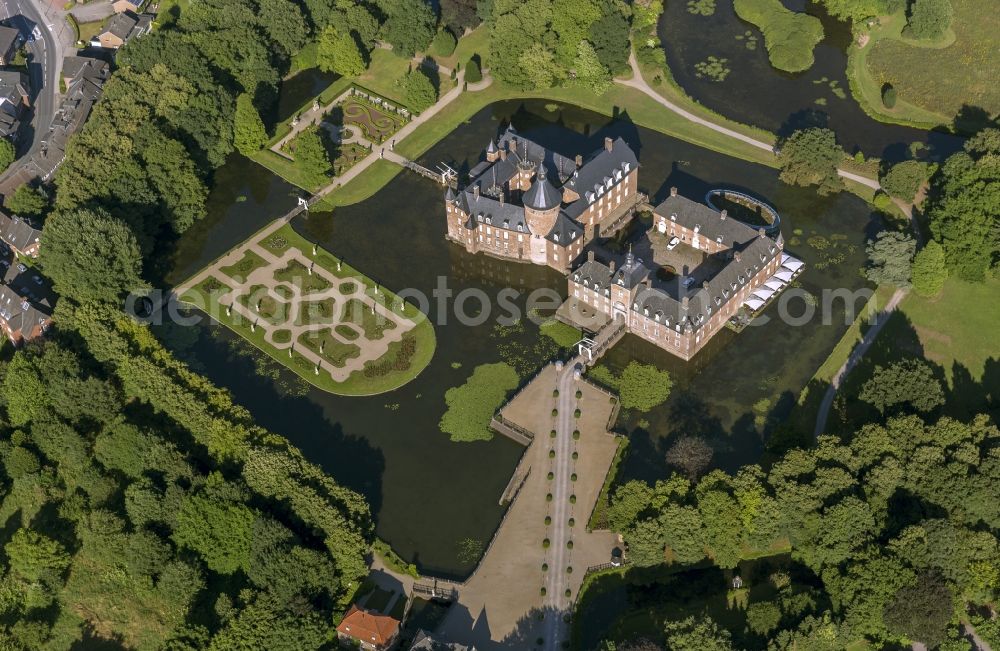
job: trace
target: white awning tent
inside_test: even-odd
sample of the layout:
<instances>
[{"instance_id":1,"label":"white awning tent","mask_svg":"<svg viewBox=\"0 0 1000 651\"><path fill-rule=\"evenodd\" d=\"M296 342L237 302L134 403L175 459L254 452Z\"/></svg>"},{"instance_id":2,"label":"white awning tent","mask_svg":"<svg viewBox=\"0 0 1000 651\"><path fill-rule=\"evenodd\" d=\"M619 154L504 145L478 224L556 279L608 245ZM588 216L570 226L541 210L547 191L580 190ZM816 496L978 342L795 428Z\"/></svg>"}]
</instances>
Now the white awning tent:
<instances>
[{"instance_id":1,"label":"white awning tent","mask_svg":"<svg viewBox=\"0 0 1000 651\"><path fill-rule=\"evenodd\" d=\"M792 280L793 272L786 270L779 270L774 276L774 278L786 283L790 282Z\"/></svg>"},{"instance_id":2,"label":"white awning tent","mask_svg":"<svg viewBox=\"0 0 1000 651\"><path fill-rule=\"evenodd\" d=\"M782 262L782 267L791 271L796 272L800 270L804 265L804 263L794 258L790 258L790 259Z\"/></svg>"},{"instance_id":3,"label":"white awning tent","mask_svg":"<svg viewBox=\"0 0 1000 651\"><path fill-rule=\"evenodd\" d=\"M760 287L753 292L753 295L765 301L771 298L775 293L775 291L765 287Z\"/></svg>"},{"instance_id":4,"label":"white awning tent","mask_svg":"<svg viewBox=\"0 0 1000 651\"><path fill-rule=\"evenodd\" d=\"M759 309L764 305L764 301L756 298L749 298L744 301L744 305L755 311Z\"/></svg>"},{"instance_id":5,"label":"white awning tent","mask_svg":"<svg viewBox=\"0 0 1000 651\"><path fill-rule=\"evenodd\" d=\"M783 264L788 260L792 257L790 255L786 253L782 253L781 262Z\"/></svg>"},{"instance_id":6,"label":"white awning tent","mask_svg":"<svg viewBox=\"0 0 1000 651\"><path fill-rule=\"evenodd\" d=\"M773 277L763 284L769 288L776 291L780 291L785 285L785 283Z\"/></svg>"}]
</instances>

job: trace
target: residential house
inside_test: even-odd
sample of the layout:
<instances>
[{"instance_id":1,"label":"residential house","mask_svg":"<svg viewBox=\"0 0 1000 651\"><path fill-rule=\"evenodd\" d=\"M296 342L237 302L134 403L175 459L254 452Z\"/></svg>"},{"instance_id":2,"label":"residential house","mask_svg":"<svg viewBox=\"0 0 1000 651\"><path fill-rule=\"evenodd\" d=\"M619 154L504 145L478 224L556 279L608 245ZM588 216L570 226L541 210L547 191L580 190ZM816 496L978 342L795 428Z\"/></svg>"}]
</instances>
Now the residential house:
<instances>
[{"instance_id":1,"label":"residential house","mask_svg":"<svg viewBox=\"0 0 1000 651\"><path fill-rule=\"evenodd\" d=\"M43 335L52 323L51 315L39 307L17 295L16 291L5 285L0 287L0 329L13 344L17 346Z\"/></svg>"},{"instance_id":2,"label":"residential house","mask_svg":"<svg viewBox=\"0 0 1000 651\"><path fill-rule=\"evenodd\" d=\"M117 0L111 4L115 13L119 14L127 12L138 13L140 7L144 2L141 0Z\"/></svg>"},{"instance_id":3,"label":"residential house","mask_svg":"<svg viewBox=\"0 0 1000 651\"><path fill-rule=\"evenodd\" d=\"M501 258L546 265L566 273L582 253L585 244L600 234L612 231L631 218L637 205L646 199L637 190L638 161L634 152L623 139L605 138L603 146L588 156L569 158L546 149L508 127L498 142L490 141L484 159L469 171L470 184L456 194L449 186L445 196L447 238L462 245L471 253L482 253Z\"/></svg>"},{"instance_id":4,"label":"residential house","mask_svg":"<svg viewBox=\"0 0 1000 651\"><path fill-rule=\"evenodd\" d=\"M17 133L23 113L30 104L28 89L28 76L18 70L0 70L0 137L13 138Z\"/></svg>"},{"instance_id":5,"label":"residential house","mask_svg":"<svg viewBox=\"0 0 1000 651\"><path fill-rule=\"evenodd\" d=\"M63 70L65 76L68 70L74 73L67 84L66 91L47 132L42 140L42 146L23 160L14 173L5 175L0 183L0 193L9 194L21 185L39 179L48 180L62 162L69 137L83 126L101 93L103 86L110 75L110 65L104 60L75 56L65 58Z\"/></svg>"},{"instance_id":6,"label":"residential house","mask_svg":"<svg viewBox=\"0 0 1000 651\"><path fill-rule=\"evenodd\" d=\"M35 228L25 220L15 215L10 215L0 212L0 239L10 247L16 254L33 258L37 258L39 254L41 231Z\"/></svg>"},{"instance_id":7,"label":"residential house","mask_svg":"<svg viewBox=\"0 0 1000 651\"><path fill-rule=\"evenodd\" d=\"M458 644L459 643L446 642L436 638L431 634L421 628L417 633L408 651L476 651L474 647Z\"/></svg>"},{"instance_id":8,"label":"residential house","mask_svg":"<svg viewBox=\"0 0 1000 651\"><path fill-rule=\"evenodd\" d=\"M339 638L342 642L359 645L364 651L385 651L391 648L397 641L400 627L400 622L393 617L365 610L353 604L336 630Z\"/></svg>"},{"instance_id":9,"label":"residential house","mask_svg":"<svg viewBox=\"0 0 1000 651\"><path fill-rule=\"evenodd\" d=\"M139 37L149 31L154 16L147 14L137 14L131 11L116 13L109 21L102 32L98 34L92 44L107 49L118 49L131 39Z\"/></svg>"},{"instance_id":10,"label":"residential house","mask_svg":"<svg viewBox=\"0 0 1000 651\"><path fill-rule=\"evenodd\" d=\"M11 64L17 50L20 46L23 40L18 29L4 25L0 25L0 65L6 66Z\"/></svg>"}]
</instances>

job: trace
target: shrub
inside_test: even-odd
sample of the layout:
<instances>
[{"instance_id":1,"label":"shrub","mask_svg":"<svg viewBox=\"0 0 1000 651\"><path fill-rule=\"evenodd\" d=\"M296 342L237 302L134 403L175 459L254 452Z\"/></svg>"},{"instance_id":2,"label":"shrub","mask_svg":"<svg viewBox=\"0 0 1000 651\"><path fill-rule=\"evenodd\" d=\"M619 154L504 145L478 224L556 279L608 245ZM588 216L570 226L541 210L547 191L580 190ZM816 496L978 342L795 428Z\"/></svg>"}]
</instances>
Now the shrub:
<instances>
[{"instance_id":1,"label":"shrub","mask_svg":"<svg viewBox=\"0 0 1000 651\"><path fill-rule=\"evenodd\" d=\"M927 166L919 161L907 160L892 166L880 180L883 189L890 195L911 203L920 187L927 178Z\"/></svg>"},{"instance_id":2,"label":"shrub","mask_svg":"<svg viewBox=\"0 0 1000 651\"><path fill-rule=\"evenodd\" d=\"M573 460L577 460L579 456L579 453L576 451L575 450L572 454L572 458Z\"/></svg>"},{"instance_id":3,"label":"shrub","mask_svg":"<svg viewBox=\"0 0 1000 651\"><path fill-rule=\"evenodd\" d=\"M455 36L447 29L442 29L437 34L431 44L430 48L433 53L439 56L446 57L450 56L454 51L457 44Z\"/></svg>"},{"instance_id":4,"label":"shrub","mask_svg":"<svg viewBox=\"0 0 1000 651\"><path fill-rule=\"evenodd\" d=\"M943 36L951 24L953 10L950 0L913 0L909 8L907 19L907 24L903 32L905 36L917 39L936 39Z\"/></svg>"},{"instance_id":5,"label":"shrub","mask_svg":"<svg viewBox=\"0 0 1000 651\"><path fill-rule=\"evenodd\" d=\"M580 437L580 431L575 429L572 435L574 440L578 440Z\"/></svg>"},{"instance_id":6,"label":"shrub","mask_svg":"<svg viewBox=\"0 0 1000 651\"><path fill-rule=\"evenodd\" d=\"M542 566L542 570L543 572L547 572L549 568L548 564L547 563L543 563Z\"/></svg>"},{"instance_id":7,"label":"shrub","mask_svg":"<svg viewBox=\"0 0 1000 651\"><path fill-rule=\"evenodd\" d=\"M919 295L925 297L935 297L942 291L947 275L944 251L941 245L935 240L931 240L924 248L917 252L912 264L911 279L914 291Z\"/></svg>"},{"instance_id":8,"label":"shrub","mask_svg":"<svg viewBox=\"0 0 1000 651\"><path fill-rule=\"evenodd\" d=\"M882 89L882 101L884 106L889 109L893 109L895 107L897 100L897 93L894 87L890 84L885 84Z\"/></svg>"},{"instance_id":9,"label":"shrub","mask_svg":"<svg viewBox=\"0 0 1000 651\"><path fill-rule=\"evenodd\" d=\"M542 547L546 549L550 547L550 541L548 538L544 538L542 542Z\"/></svg>"},{"instance_id":10,"label":"shrub","mask_svg":"<svg viewBox=\"0 0 1000 651\"><path fill-rule=\"evenodd\" d=\"M566 570L567 574L572 574L573 570L572 566L567 566Z\"/></svg>"},{"instance_id":11,"label":"shrub","mask_svg":"<svg viewBox=\"0 0 1000 651\"><path fill-rule=\"evenodd\" d=\"M479 82L483 79L478 55L473 55L473 56L466 65L464 78L467 83L475 83Z\"/></svg>"},{"instance_id":12,"label":"shrub","mask_svg":"<svg viewBox=\"0 0 1000 651\"><path fill-rule=\"evenodd\" d=\"M554 479L554 474L551 470L547 475L547 479L551 481L552 480Z\"/></svg>"},{"instance_id":13,"label":"shrub","mask_svg":"<svg viewBox=\"0 0 1000 651\"><path fill-rule=\"evenodd\" d=\"M566 546L567 549L572 550L573 548L573 542L574 541L571 540L567 541Z\"/></svg>"},{"instance_id":14,"label":"shrub","mask_svg":"<svg viewBox=\"0 0 1000 651\"><path fill-rule=\"evenodd\" d=\"M546 500L547 502L551 502L553 499L553 495L550 493L549 492L546 496Z\"/></svg>"},{"instance_id":15,"label":"shrub","mask_svg":"<svg viewBox=\"0 0 1000 651\"><path fill-rule=\"evenodd\" d=\"M557 435L557 431L554 429L550 431L550 438L556 438Z\"/></svg>"},{"instance_id":16,"label":"shrub","mask_svg":"<svg viewBox=\"0 0 1000 651\"><path fill-rule=\"evenodd\" d=\"M558 389L554 389L556 390L553 390L552 395L553 397L557 397L560 395Z\"/></svg>"},{"instance_id":17,"label":"shrub","mask_svg":"<svg viewBox=\"0 0 1000 651\"><path fill-rule=\"evenodd\" d=\"M555 418L558 414L558 409L553 409L551 412L551 416Z\"/></svg>"},{"instance_id":18,"label":"shrub","mask_svg":"<svg viewBox=\"0 0 1000 651\"><path fill-rule=\"evenodd\" d=\"M579 419L581 416L581 411L578 407L574 412L574 418Z\"/></svg>"},{"instance_id":19,"label":"shrub","mask_svg":"<svg viewBox=\"0 0 1000 651\"><path fill-rule=\"evenodd\" d=\"M571 504L575 504L577 500L576 496L577 495L573 494L569 497L569 500Z\"/></svg>"},{"instance_id":20,"label":"shrub","mask_svg":"<svg viewBox=\"0 0 1000 651\"><path fill-rule=\"evenodd\" d=\"M556 454L554 449L550 450L548 455L550 459L551 459L555 458Z\"/></svg>"},{"instance_id":21,"label":"shrub","mask_svg":"<svg viewBox=\"0 0 1000 651\"><path fill-rule=\"evenodd\" d=\"M541 587L540 592L541 596L545 596L547 591L545 587ZM539 647L543 643L543 639L542 641L540 637L539 639Z\"/></svg>"},{"instance_id":22,"label":"shrub","mask_svg":"<svg viewBox=\"0 0 1000 651\"><path fill-rule=\"evenodd\" d=\"M551 524L551 516L546 516L544 520L545 525L547 526Z\"/></svg>"},{"instance_id":23,"label":"shrub","mask_svg":"<svg viewBox=\"0 0 1000 651\"><path fill-rule=\"evenodd\" d=\"M581 390L577 390L575 394L576 399L578 399L582 398L583 395Z\"/></svg>"},{"instance_id":24,"label":"shrub","mask_svg":"<svg viewBox=\"0 0 1000 651\"><path fill-rule=\"evenodd\" d=\"M575 526L575 518L570 517L568 521L568 526L573 527Z\"/></svg>"},{"instance_id":25,"label":"shrub","mask_svg":"<svg viewBox=\"0 0 1000 651\"><path fill-rule=\"evenodd\" d=\"M572 473L570 478L573 482L577 481L577 475L576 473Z\"/></svg>"},{"instance_id":26,"label":"shrub","mask_svg":"<svg viewBox=\"0 0 1000 651\"><path fill-rule=\"evenodd\" d=\"M564 593L566 598L570 598L572 594L571 589L567 588Z\"/></svg>"}]
</instances>

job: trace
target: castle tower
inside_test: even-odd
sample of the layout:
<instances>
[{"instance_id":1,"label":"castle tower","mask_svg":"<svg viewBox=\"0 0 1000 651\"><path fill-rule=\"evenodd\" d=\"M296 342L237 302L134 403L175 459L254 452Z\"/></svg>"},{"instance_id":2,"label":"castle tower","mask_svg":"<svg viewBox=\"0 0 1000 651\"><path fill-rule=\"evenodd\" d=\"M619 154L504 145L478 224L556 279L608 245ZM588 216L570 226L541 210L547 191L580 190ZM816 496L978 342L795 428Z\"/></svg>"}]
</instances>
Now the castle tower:
<instances>
[{"instance_id":1,"label":"castle tower","mask_svg":"<svg viewBox=\"0 0 1000 651\"><path fill-rule=\"evenodd\" d=\"M527 225L532 234L537 237L544 237L552 231L558 217L561 203L561 194L551 183L547 181L545 164L541 164L533 183L523 196L523 204Z\"/></svg>"},{"instance_id":2,"label":"castle tower","mask_svg":"<svg viewBox=\"0 0 1000 651\"><path fill-rule=\"evenodd\" d=\"M492 138L486 150L486 157L487 161L491 162L495 162L499 157L499 151L495 142Z\"/></svg>"}]
</instances>

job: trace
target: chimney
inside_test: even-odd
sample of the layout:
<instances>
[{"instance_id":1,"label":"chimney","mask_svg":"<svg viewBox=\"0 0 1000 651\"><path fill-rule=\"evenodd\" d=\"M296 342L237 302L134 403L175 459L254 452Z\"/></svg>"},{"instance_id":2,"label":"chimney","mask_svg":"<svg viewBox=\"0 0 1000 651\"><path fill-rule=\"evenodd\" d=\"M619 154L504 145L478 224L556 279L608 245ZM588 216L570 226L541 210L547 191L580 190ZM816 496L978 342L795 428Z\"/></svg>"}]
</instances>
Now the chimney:
<instances>
[{"instance_id":1,"label":"chimney","mask_svg":"<svg viewBox=\"0 0 1000 651\"><path fill-rule=\"evenodd\" d=\"M735 250L734 255L734 259L737 263L741 261L741 252Z\"/></svg>"},{"instance_id":2,"label":"chimney","mask_svg":"<svg viewBox=\"0 0 1000 651\"><path fill-rule=\"evenodd\" d=\"M670 196L672 197L676 197L678 193L678 191L676 187L671 187L670 190Z\"/></svg>"},{"instance_id":3,"label":"chimney","mask_svg":"<svg viewBox=\"0 0 1000 651\"><path fill-rule=\"evenodd\" d=\"M605 137L604 142L604 146L607 151L610 152L613 150L613 142L611 138L609 137Z\"/></svg>"},{"instance_id":4,"label":"chimney","mask_svg":"<svg viewBox=\"0 0 1000 651\"><path fill-rule=\"evenodd\" d=\"M762 227L761 226L758 230L758 234L761 238L765 237L765 229Z\"/></svg>"},{"instance_id":5,"label":"chimney","mask_svg":"<svg viewBox=\"0 0 1000 651\"><path fill-rule=\"evenodd\" d=\"M689 299L686 295L682 298L681 305L682 309L686 312L689 308Z\"/></svg>"},{"instance_id":6,"label":"chimney","mask_svg":"<svg viewBox=\"0 0 1000 651\"><path fill-rule=\"evenodd\" d=\"M474 197L477 201L478 200L480 196L480 188L478 184L473 186L473 191Z\"/></svg>"},{"instance_id":7,"label":"chimney","mask_svg":"<svg viewBox=\"0 0 1000 651\"><path fill-rule=\"evenodd\" d=\"M727 209L723 209L720 214L720 219L722 220L726 220L727 218Z\"/></svg>"},{"instance_id":8,"label":"chimney","mask_svg":"<svg viewBox=\"0 0 1000 651\"><path fill-rule=\"evenodd\" d=\"M610 272L613 274L615 270L616 265L614 260L612 260L608 264Z\"/></svg>"},{"instance_id":9,"label":"chimney","mask_svg":"<svg viewBox=\"0 0 1000 651\"><path fill-rule=\"evenodd\" d=\"M501 189L499 193L499 203L502 208L504 206L505 198L505 194L502 189Z\"/></svg>"},{"instance_id":10,"label":"chimney","mask_svg":"<svg viewBox=\"0 0 1000 651\"><path fill-rule=\"evenodd\" d=\"M583 157L581 154L577 154L575 158L575 163L577 168L578 168L582 167L583 161Z\"/></svg>"},{"instance_id":11,"label":"chimney","mask_svg":"<svg viewBox=\"0 0 1000 651\"><path fill-rule=\"evenodd\" d=\"M592 249L588 251L587 256L587 261L592 263L595 259L595 253Z\"/></svg>"},{"instance_id":12,"label":"chimney","mask_svg":"<svg viewBox=\"0 0 1000 651\"><path fill-rule=\"evenodd\" d=\"M501 160L505 160L506 159L507 151L503 149L502 148L499 152L499 156Z\"/></svg>"}]
</instances>

